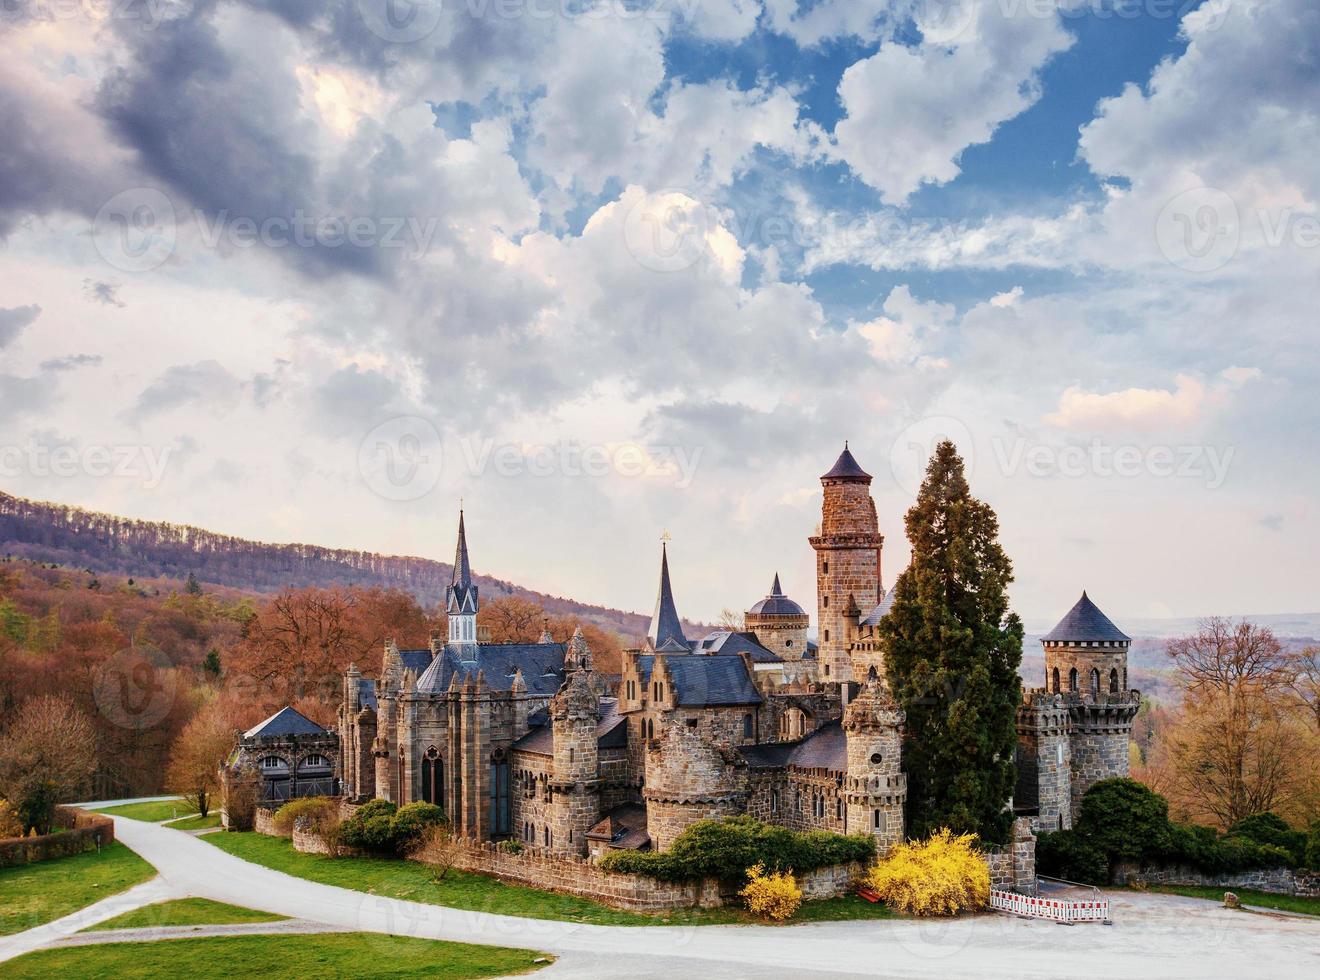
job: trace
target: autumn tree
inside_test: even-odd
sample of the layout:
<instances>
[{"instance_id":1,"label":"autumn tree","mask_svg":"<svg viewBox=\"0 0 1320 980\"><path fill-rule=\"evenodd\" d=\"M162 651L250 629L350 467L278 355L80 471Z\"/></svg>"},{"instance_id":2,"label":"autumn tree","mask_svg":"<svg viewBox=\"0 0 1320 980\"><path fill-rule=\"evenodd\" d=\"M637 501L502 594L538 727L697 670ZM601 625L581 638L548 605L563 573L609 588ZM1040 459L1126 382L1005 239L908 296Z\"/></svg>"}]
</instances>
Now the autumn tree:
<instances>
[{"instance_id":1,"label":"autumn tree","mask_svg":"<svg viewBox=\"0 0 1320 980\"><path fill-rule=\"evenodd\" d=\"M1218 617L1204 620L1196 633L1169 641L1167 649L1183 699L1180 717L1166 731L1170 788L1177 809L1195 818L1209 819L1224 829L1249 816L1269 811L1288 811L1314 796L1316 789L1316 740L1296 697L1300 666L1269 629L1246 620L1234 621Z\"/></svg>"},{"instance_id":2,"label":"autumn tree","mask_svg":"<svg viewBox=\"0 0 1320 980\"><path fill-rule=\"evenodd\" d=\"M905 527L912 549L911 565L896 579L894 605L879 626L886 640L886 671L893 693L907 714L903 766L908 775L909 835L921 838L941 828L977 834L995 844L1006 840L1013 816L1007 808L1015 785L1016 713L1020 700L1019 666L1022 655L1023 624L1009 609L1006 589L1013 579L1011 563L999 543L997 515L988 505L972 497L956 447L946 440L936 447L915 503L906 514Z\"/></svg>"},{"instance_id":3,"label":"autumn tree","mask_svg":"<svg viewBox=\"0 0 1320 980\"><path fill-rule=\"evenodd\" d=\"M478 613L478 624L489 630L490 642L503 643L530 643L536 641L545 625L546 611L538 604L523 597L514 595L483 601Z\"/></svg>"},{"instance_id":4,"label":"autumn tree","mask_svg":"<svg viewBox=\"0 0 1320 980\"><path fill-rule=\"evenodd\" d=\"M173 746L166 774L166 789L182 796L204 817L208 814L214 794L220 790L219 769L235 746L238 733L225 706L219 700L211 699L204 704L185 727Z\"/></svg>"},{"instance_id":5,"label":"autumn tree","mask_svg":"<svg viewBox=\"0 0 1320 980\"><path fill-rule=\"evenodd\" d=\"M51 833L56 804L69 798L84 786L96 767L96 742L94 729L88 717L66 695L45 695L25 699L0 733L0 794L17 811L25 834L34 830L39 834Z\"/></svg>"}]
</instances>

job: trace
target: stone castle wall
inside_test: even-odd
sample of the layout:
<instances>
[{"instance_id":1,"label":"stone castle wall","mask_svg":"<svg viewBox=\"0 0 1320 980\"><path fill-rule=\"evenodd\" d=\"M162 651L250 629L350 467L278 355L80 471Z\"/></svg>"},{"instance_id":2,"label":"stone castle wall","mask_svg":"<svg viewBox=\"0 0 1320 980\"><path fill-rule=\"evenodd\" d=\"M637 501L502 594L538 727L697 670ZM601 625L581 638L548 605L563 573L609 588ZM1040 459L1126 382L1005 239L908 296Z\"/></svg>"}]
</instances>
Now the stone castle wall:
<instances>
[{"instance_id":1,"label":"stone castle wall","mask_svg":"<svg viewBox=\"0 0 1320 980\"><path fill-rule=\"evenodd\" d=\"M1119 731L1103 731L1097 732L1075 731L1070 740L1071 762L1071 809L1073 814L1080 812L1081 800L1086 791L1098 781L1113 777L1125 777L1129 775L1129 748L1130 728Z\"/></svg>"},{"instance_id":2,"label":"stone castle wall","mask_svg":"<svg viewBox=\"0 0 1320 980\"><path fill-rule=\"evenodd\" d=\"M1037 890L1035 864L1036 839L1026 818L1017 818L1013 826L1013 839L1005 847L989 849L983 854L989 867L992 888L1016 892L1020 894L1035 895Z\"/></svg>"},{"instance_id":3,"label":"stone castle wall","mask_svg":"<svg viewBox=\"0 0 1320 980\"><path fill-rule=\"evenodd\" d=\"M1185 885L1249 889L1278 894L1305 897L1320 897L1320 872L1296 871L1286 868L1262 869L1215 875L1205 873L1193 868L1181 866L1159 867L1142 867L1132 864L1120 863L1115 870L1112 882L1117 885Z\"/></svg>"}]
</instances>

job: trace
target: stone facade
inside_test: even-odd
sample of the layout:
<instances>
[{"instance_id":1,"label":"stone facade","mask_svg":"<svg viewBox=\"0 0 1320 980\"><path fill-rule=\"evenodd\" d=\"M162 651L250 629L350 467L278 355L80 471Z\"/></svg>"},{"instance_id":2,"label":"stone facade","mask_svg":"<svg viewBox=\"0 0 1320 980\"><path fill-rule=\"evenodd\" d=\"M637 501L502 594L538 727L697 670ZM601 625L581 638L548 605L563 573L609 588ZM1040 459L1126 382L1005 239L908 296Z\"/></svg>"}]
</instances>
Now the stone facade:
<instances>
[{"instance_id":1,"label":"stone facade","mask_svg":"<svg viewBox=\"0 0 1320 980\"><path fill-rule=\"evenodd\" d=\"M1036 841L1030 819L1019 818L1014 821L1012 842L1002 848L989 849L984 853L990 872L992 888L1032 895L1036 894L1037 884L1035 869L1035 853Z\"/></svg>"},{"instance_id":2,"label":"stone facade","mask_svg":"<svg viewBox=\"0 0 1320 980\"><path fill-rule=\"evenodd\" d=\"M1303 897L1320 897L1320 872L1296 871L1286 868L1264 869L1213 875L1188 867L1177 866L1165 867L1142 867L1128 863L1120 863L1114 870L1113 884L1137 886L1148 885L1183 885L1251 889L1270 893Z\"/></svg>"}]
</instances>

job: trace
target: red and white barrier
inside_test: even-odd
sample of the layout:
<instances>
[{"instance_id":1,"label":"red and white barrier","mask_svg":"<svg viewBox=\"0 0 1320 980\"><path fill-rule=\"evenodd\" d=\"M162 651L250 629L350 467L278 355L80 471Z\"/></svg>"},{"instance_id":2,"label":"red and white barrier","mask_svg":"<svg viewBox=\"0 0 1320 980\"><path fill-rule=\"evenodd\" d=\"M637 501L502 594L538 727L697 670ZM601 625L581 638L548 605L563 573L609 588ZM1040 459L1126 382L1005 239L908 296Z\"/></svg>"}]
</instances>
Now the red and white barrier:
<instances>
[{"instance_id":1,"label":"red and white barrier","mask_svg":"<svg viewBox=\"0 0 1320 980\"><path fill-rule=\"evenodd\" d=\"M1030 896L1000 890L992 888L990 898L990 908L1019 915L1049 919L1064 922L1109 921L1109 904L1107 899L1071 900Z\"/></svg>"}]
</instances>

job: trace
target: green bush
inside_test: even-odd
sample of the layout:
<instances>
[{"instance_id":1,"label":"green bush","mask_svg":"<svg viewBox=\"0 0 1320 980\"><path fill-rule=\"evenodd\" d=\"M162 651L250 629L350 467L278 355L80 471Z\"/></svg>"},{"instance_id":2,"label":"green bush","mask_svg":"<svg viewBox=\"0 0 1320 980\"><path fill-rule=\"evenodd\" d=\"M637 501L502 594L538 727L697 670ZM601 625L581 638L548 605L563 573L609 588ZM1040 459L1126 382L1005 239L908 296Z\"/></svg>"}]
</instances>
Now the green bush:
<instances>
[{"instance_id":1,"label":"green bush","mask_svg":"<svg viewBox=\"0 0 1320 980\"><path fill-rule=\"evenodd\" d=\"M770 873L791 870L801 873L825 866L853 861L868 862L875 857L875 839L867 834L842 835L824 831L804 833L765 824L746 815L722 819L698 821L679 835L667 853L617 851L605 854L601 866L616 872L641 874L667 881L683 881L711 878L732 882L745 882L748 868L758 865Z\"/></svg>"},{"instance_id":2,"label":"green bush","mask_svg":"<svg viewBox=\"0 0 1320 980\"><path fill-rule=\"evenodd\" d=\"M306 816L318 821L330 814L338 812L338 803L326 797L320 796L301 798L289 801L280 807L273 816L273 822L275 829L282 833L289 833L294 827L299 817Z\"/></svg>"},{"instance_id":3,"label":"green bush","mask_svg":"<svg viewBox=\"0 0 1320 980\"><path fill-rule=\"evenodd\" d=\"M1111 869L1117 861L1142 861L1156 859L1168 851L1170 844L1170 825L1167 802L1147 786L1130 778L1118 777L1099 781L1084 794L1074 826L1086 839L1088 843L1106 856Z\"/></svg>"},{"instance_id":4,"label":"green bush","mask_svg":"<svg viewBox=\"0 0 1320 980\"><path fill-rule=\"evenodd\" d=\"M1244 838L1258 844L1276 847L1289 853L1289 866L1300 867L1307 863L1307 834L1302 831L1295 831L1281 818L1270 811L1246 817L1233 825L1226 832L1227 837Z\"/></svg>"},{"instance_id":5,"label":"green bush","mask_svg":"<svg viewBox=\"0 0 1320 980\"><path fill-rule=\"evenodd\" d=\"M1307 868L1314 871L1320 870L1320 820L1316 820L1311 825L1307 838L1307 845L1304 864Z\"/></svg>"},{"instance_id":6,"label":"green bush","mask_svg":"<svg viewBox=\"0 0 1320 980\"><path fill-rule=\"evenodd\" d=\"M447 822L446 816L442 808L434 804L422 802L415 802L400 808L393 818L393 846L398 853L405 854L419 843L427 828Z\"/></svg>"},{"instance_id":7,"label":"green bush","mask_svg":"<svg viewBox=\"0 0 1320 980\"><path fill-rule=\"evenodd\" d=\"M1105 853L1073 830L1061 830L1040 835L1036 843L1036 868L1038 873L1050 877L1096 885L1108 884L1110 879L1109 860Z\"/></svg>"}]
</instances>

